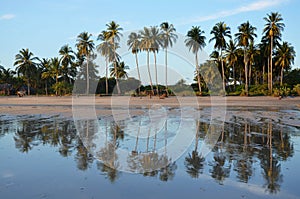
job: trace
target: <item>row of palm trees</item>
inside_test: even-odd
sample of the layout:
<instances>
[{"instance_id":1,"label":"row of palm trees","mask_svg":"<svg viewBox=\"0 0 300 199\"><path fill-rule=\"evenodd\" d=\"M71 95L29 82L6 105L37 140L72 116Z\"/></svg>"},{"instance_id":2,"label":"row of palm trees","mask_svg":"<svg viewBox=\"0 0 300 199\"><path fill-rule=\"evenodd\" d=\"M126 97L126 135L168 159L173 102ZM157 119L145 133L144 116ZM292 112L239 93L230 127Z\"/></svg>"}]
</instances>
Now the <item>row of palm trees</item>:
<instances>
[{"instance_id":1,"label":"row of palm trees","mask_svg":"<svg viewBox=\"0 0 300 199\"><path fill-rule=\"evenodd\" d=\"M214 50L210 55L211 60L215 61L220 67L220 72L222 76L222 91L226 94L226 80L232 77L234 82L234 88L236 84L236 74L238 70L240 74L240 82L244 79L245 85L245 92L248 96L248 89L249 85L253 79L253 71L262 78L262 83L265 83L265 66L267 66L267 73L268 89L271 94L273 87L273 73L280 69L280 83L283 84L283 75L284 69L289 69L293 63L296 55L293 46L287 42L280 43L283 31L285 26L281 14L272 12L265 17L265 26L263 30L263 36L260 43L255 46L254 41L257 36L256 31L256 27L252 26L248 21L238 26L238 31L232 39L231 28L224 22L217 23L212 29L210 33L213 36L209 39L209 43L214 42ZM61 81L72 84L76 78L78 70L85 76L86 84L86 92L90 90L89 79L96 74L95 65L91 63L95 58L95 50L99 52L105 59L105 64L106 94L108 94L108 69L111 65L110 75L115 77L118 94L121 94L119 79L127 76L126 71L129 67L123 62L121 62L121 56L117 53L122 37L122 27L114 21L106 24L106 29L101 32L96 39L101 43L95 47L92 35L87 32L83 32L78 35L76 44L77 52L73 51L70 46L64 45L59 51L59 57L48 59L40 59L36 57L27 49L23 49L17 54L15 63L17 74L22 74L27 82L28 94L30 94L30 83L35 75L39 74L44 82L46 95L48 85L55 80L55 85ZM165 52L165 88L168 93L168 49L171 48L178 38L174 25L167 22L163 22L158 26L145 27L141 30L137 32L131 32L127 39L127 45L135 57L138 76L139 81L141 82L141 77L139 69L138 53L145 52L147 59L147 66L150 86L152 93L154 93L153 84L150 69L150 53L153 53L156 89L158 92L158 80L157 57L159 50L163 49ZM198 89L201 94L204 83L201 75L198 55L200 51L204 49L206 45L206 41L205 32L198 26L193 26L186 34L185 44L188 48L195 56L195 62L196 80L198 84Z\"/></svg>"}]
</instances>

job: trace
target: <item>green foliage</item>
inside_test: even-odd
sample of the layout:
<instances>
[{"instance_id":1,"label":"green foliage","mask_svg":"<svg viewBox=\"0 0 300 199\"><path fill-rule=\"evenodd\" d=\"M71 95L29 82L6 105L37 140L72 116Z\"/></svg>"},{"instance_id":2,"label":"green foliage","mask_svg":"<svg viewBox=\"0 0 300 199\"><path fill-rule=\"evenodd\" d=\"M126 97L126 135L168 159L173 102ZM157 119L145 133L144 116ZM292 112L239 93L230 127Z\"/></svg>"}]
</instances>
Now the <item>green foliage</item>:
<instances>
[{"instance_id":1,"label":"green foliage","mask_svg":"<svg viewBox=\"0 0 300 199\"><path fill-rule=\"evenodd\" d=\"M274 88L273 92L273 96L277 97L282 96L290 96L291 94L291 89L285 86L282 86L278 88Z\"/></svg>"},{"instance_id":2,"label":"green foliage","mask_svg":"<svg viewBox=\"0 0 300 199\"><path fill-rule=\"evenodd\" d=\"M293 90L299 97L300 95L300 84L298 84L294 86Z\"/></svg>"},{"instance_id":3,"label":"green foliage","mask_svg":"<svg viewBox=\"0 0 300 199\"><path fill-rule=\"evenodd\" d=\"M285 83L291 87L291 88L296 85L299 84L300 84L300 69L298 68L299 69L295 69L289 72L284 78L284 83Z\"/></svg>"},{"instance_id":4,"label":"green foliage","mask_svg":"<svg viewBox=\"0 0 300 199\"><path fill-rule=\"evenodd\" d=\"M52 87L52 89L58 93L58 95L63 96L61 95L71 94L72 92L73 86L70 84L66 82L57 82L59 83L55 83Z\"/></svg>"},{"instance_id":5,"label":"green foliage","mask_svg":"<svg viewBox=\"0 0 300 199\"><path fill-rule=\"evenodd\" d=\"M263 96L268 95L268 85L266 84L262 84L264 85L251 85L249 88L249 94L252 96Z\"/></svg>"}]
</instances>

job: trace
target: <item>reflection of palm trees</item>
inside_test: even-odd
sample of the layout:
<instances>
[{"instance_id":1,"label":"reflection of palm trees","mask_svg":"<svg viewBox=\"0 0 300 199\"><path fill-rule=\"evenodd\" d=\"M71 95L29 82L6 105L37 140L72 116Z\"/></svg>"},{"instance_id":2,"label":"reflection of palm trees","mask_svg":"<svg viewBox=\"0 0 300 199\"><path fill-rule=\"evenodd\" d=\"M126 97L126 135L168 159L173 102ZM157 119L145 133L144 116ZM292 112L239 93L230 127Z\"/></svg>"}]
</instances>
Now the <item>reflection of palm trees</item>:
<instances>
[{"instance_id":1,"label":"reflection of palm trees","mask_svg":"<svg viewBox=\"0 0 300 199\"><path fill-rule=\"evenodd\" d=\"M199 155L197 151L193 151L191 156L190 152L188 155L189 156L185 158L185 163L186 171L190 176L194 178L198 178L200 176L198 175L203 173L205 158L200 155Z\"/></svg>"},{"instance_id":2,"label":"reflection of palm trees","mask_svg":"<svg viewBox=\"0 0 300 199\"><path fill-rule=\"evenodd\" d=\"M162 168L161 167L159 179L162 181L166 181L173 180L174 176L175 176L175 172L177 168L176 162L173 162Z\"/></svg>"},{"instance_id":3,"label":"reflection of palm trees","mask_svg":"<svg viewBox=\"0 0 300 199\"><path fill-rule=\"evenodd\" d=\"M77 142L78 144L76 148L77 148L77 155L76 153L75 159L77 162L77 168L81 170L87 170L87 169L89 166L89 164L92 164L93 160L94 160L92 155L91 155L83 144L81 140L78 138Z\"/></svg>"},{"instance_id":4,"label":"reflection of palm trees","mask_svg":"<svg viewBox=\"0 0 300 199\"><path fill-rule=\"evenodd\" d=\"M275 142L274 145L276 147L276 151L281 160L287 161L286 160L290 157L292 157L294 153L294 149L293 145L290 141L290 137L289 133L283 133L283 131L282 126L279 133L279 135L280 139L276 139L279 141L277 142Z\"/></svg>"},{"instance_id":5,"label":"reflection of palm trees","mask_svg":"<svg viewBox=\"0 0 300 199\"><path fill-rule=\"evenodd\" d=\"M161 168L156 164L159 162L159 158L157 153L151 152L149 153L142 154L141 158L140 159L140 164L142 168L144 177L145 176L152 176L152 177L157 175L158 173L157 168Z\"/></svg>"},{"instance_id":6,"label":"reflection of palm trees","mask_svg":"<svg viewBox=\"0 0 300 199\"><path fill-rule=\"evenodd\" d=\"M117 169L111 168L111 167L104 164L100 162L97 162L97 168L102 172L107 174L107 176L111 183L113 183L118 179L120 174Z\"/></svg>"},{"instance_id":7,"label":"reflection of palm trees","mask_svg":"<svg viewBox=\"0 0 300 199\"><path fill-rule=\"evenodd\" d=\"M106 166L111 168L113 169L117 169L119 167L119 163L116 161L118 157L116 153L116 151L117 147L115 142L108 142L104 148L101 148L99 152L97 152L97 157L98 157L103 161Z\"/></svg>"},{"instance_id":8,"label":"reflection of palm trees","mask_svg":"<svg viewBox=\"0 0 300 199\"><path fill-rule=\"evenodd\" d=\"M280 191L280 187L283 180L283 176L281 173L281 164L275 159L268 159L270 160L265 159L265 161L260 164L262 164L263 172L263 176L266 182L264 186L270 193L275 194Z\"/></svg>"},{"instance_id":9,"label":"reflection of palm trees","mask_svg":"<svg viewBox=\"0 0 300 199\"><path fill-rule=\"evenodd\" d=\"M201 154L199 155L197 150L198 148L199 134L200 126L200 122L198 119L197 124L197 126L195 136L195 147L191 155L189 152L188 157L185 158L185 164L186 170L189 175L194 178L198 178L200 173L201 175L203 172L203 170L205 159Z\"/></svg>"},{"instance_id":10,"label":"reflection of palm trees","mask_svg":"<svg viewBox=\"0 0 300 199\"><path fill-rule=\"evenodd\" d=\"M17 132L14 137L15 143L15 147L19 149L21 152L25 152L28 153L28 151L32 149L31 143L32 141L32 137L28 136L26 132L21 131L17 131Z\"/></svg>"},{"instance_id":11,"label":"reflection of palm trees","mask_svg":"<svg viewBox=\"0 0 300 199\"><path fill-rule=\"evenodd\" d=\"M252 175L253 173L253 167L252 169L253 159L252 161L253 154L251 154L251 149L248 145L248 130L250 133L250 125L245 120L244 132L243 139L244 143L242 148L240 147L238 151L239 155L236 158L236 164L233 166L235 167L234 169L237 173L237 178L242 182L247 183Z\"/></svg>"},{"instance_id":12,"label":"reflection of palm trees","mask_svg":"<svg viewBox=\"0 0 300 199\"><path fill-rule=\"evenodd\" d=\"M280 191L280 183L282 183L282 177L283 177L281 173L281 165L278 161L277 159L273 159L273 143L272 145L273 137L273 132L272 121L268 121L268 128L267 130L268 134L268 138L267 142L269 150L268 153L264 153L270 156L268 157L270 158L265 157L261 162L261 166L263 169L263 177L265 178L266 182L265 186L270 193L277 193L277 191Z\"/></svg>"},{"instance_id":13,"label":"reflection of palm trees","mask_svg":"<svg viewBox=\"0 0 300 199\"><path fill-rule=\"evenodd\" d=\"M110 124L108 123L106 123L106 127L108 125L110 125L111 135L112 135L112 139L111 141L107 141L107 137L105 143L105 146L99 150L96 155L102 160L106 167L110 167L110 168L115 170L116 169L119 167L119 164L117 160L118 158L116 151L119 145L118 140L122 139L123 141L124 137L124 131L119 124L118 124L114 122ZM106 137L109 136L106 133Z\"/></svg>"},{"instance_id":14,"label":"reflection of palm trees","mask_svg":"<svg viewBox=\"0 0 300 199\"><path fill-rule=\"evenodd\" d=\"M224 182L225 178L227 178L229 177L231 165L226 166L226 157L218 152L217 151L214 155L214 163L212 165L212 169L210 171L212 179L213 177L219 184L223 184L223 180Z\"/></svg>"}]
</instances>

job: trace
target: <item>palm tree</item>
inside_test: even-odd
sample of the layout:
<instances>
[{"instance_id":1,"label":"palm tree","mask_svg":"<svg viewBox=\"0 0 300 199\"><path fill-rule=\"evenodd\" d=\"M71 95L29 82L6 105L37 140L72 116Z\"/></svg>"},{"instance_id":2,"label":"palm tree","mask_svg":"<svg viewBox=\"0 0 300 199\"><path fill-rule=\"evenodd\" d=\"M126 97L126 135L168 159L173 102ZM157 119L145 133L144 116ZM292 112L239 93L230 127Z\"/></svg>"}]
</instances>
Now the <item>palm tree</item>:
<instances>
[{"instance_id":1,"label":"palm tree","mask_svg":"<svg viewBox=\"0 0 300 199\"><path fill-rule=\"evenodd\" d=\"M269 76L269 72L270 66L269 68L270 61L269 63L270 55L269 57L270 51L270 45L268 43L267 39L264 37L263 37L260 44L258 44L260 51L260 58L263 65L262 74L263 78L262 82L264 85L265 81L265 71L266 63L267 63L268 74ZM266 58L267 56L267 60Z\"/></svg>"},{"instance_id":2,"label":"palm tree","mask_svg":"<svg viewBox=\"0 0 300 199\"><path fill-rule=\"evenodd\" d=\"M109 22L111 23L106 24L107 28L107 35L106 35L108 40L110 41L113 46L114 58L115 70L117 70L116 67L117 67L116 65L117 61L116 48L117 47L116 43L120 41L120 36L122 36L121 32L119 32L123 30L124 29L120 27L120 25L113 21ZM116 83L119 96L121 93L118 80L118 78L116 75Z\"/></svg>"},{"instance_id":3,"label":"palm tree","mask_svg":"<svg viewBox=\"0 0 300 199\"><path fill-rule=\"evenodd\" d=\"M257 60L259 53L260 55L260 50L259 50L257 45L254 45L254 42L251 42L249 46L248 52L246 53L248 53L249 61L249 81L248 83L250 87L251 83L252 69L252 67L255 62L255 60Z\"/></svg>"},{"instance_id":4,"label":"palm tree","mask_svg":"<svg viewBox=\"0 0 300 199\"><path fill-rule=\"evenodd\" d=\"M144 28L144 29L139 32L141 36L141 41L140 46L141 50L146 51L147 53L147 66L148 72L150 83L151 90L152 94L154 94L152 80L150 70L149 56L151 45L152 45L150 40L151 34L151 32L149 28L145 27Z\"/></svg>"},{"instance_id":5,"label":"palm tree","mask_svg":"<svg viewBox=\"0 0 300 199\"><path fill-rule=\"evenodd\" d=\"M275 61L276 59L275 65L280 67L281 69L281 75L280 84L282 87L283 81L283 73L284 69L289 67L290 66L294 63L294 59L296 55L296 53L293 46L287 42L283 42L282 45L279 45L277 50L275 54Z\"/></svg>"},{"instance_id":6,"label":"palm tree","mask_svg":"<svg viewBox=\"0 0 300 199\"><path fill-rule=\"evenodd\" d=\"M231 34L230 27L228 27L224 22L220 22L215 25L210 33L211 34L213 34L213 37L208 41L211 42L215 39L215 43L214 48L220 51L220 58L222 70L223 89L224 93L226 93L225 86L225 76L223 60L222 54L224 49L226 48L226 41L225 37L231 38Z\"/></svg>"},{"instance_id":7,"label":"palm tree","mask_svg":"<svg viewBox=\"0 0 300 199\"><path fill-rule=\"evenodd\" d=\"M94 44L92 39L89 37L93 36L87 32L83 32L79 34L77 38L77 42L76 46L78 50L79 55L85 57L86 59L87 66L86 67L86 80L87 82L86 93L89 94L89 66L88 68L90 54L93 52L94 48Z\"/></svg>"},{"instance_id":8,"label":"palm tree","mask_svg":"<svg viewBox=\"0 0 300 199\"><path fill-rule=\"evenodd\" d=\"M105 57L106 67L106 80L105 78L106 84L106 95L108 95L108 63L114 61L114 55L113 46L108 40L107 36L107 32L106 31L102 31L98 36L97 40L103 41L97 46L97 51L103 56Z\"/></svg>"},{"instance_id":9,"label":"palm tree","mask_svg":"<svg viewBox=\"0 0 300 199\"><path fill-rule=\"evenodd\" d=\"M46 68L43 69L42 75L41 73L41 78L44 79L54 78L55 80L55 85L59 84L58 83L58 79L61 74L62 70L61 69L61 65L58 57L54 57L49 60L45 59L43 59L41 65L42 65ZM57 89L56 91L56 95L58 95ZM50 63L47 63L48 62Z\"/></svg>"},{"instance_id":10,"label":"palm tree","mask_svg":"<svg viewBox=\"0 0 300 199\"><path fill-rule=\"evenodd\" d=\"M204 48L206 44L205 41L206 37L202 34L204 34L204 31L201 30L199 26L192 26L191 31L190 29L187 33L187 38L185 41L186 45L189 49L189 51L193 50L192 51L195 55L196 71L198 84L200 95L202 91L201 88L200 74L198 60L198 51L203 49Z\"/></svg>"},{"instance_id":11,"label":"palm tree","mask_svg":"<svg viewBox=\"0 0 300 199\"><path fill-rule=\"evenodd\" d=\"M151 46L150 47L150 51L152 51L154 56L154 62L155 72L156 84L156 88L157 94L159 94L158 85L158 81L157 66L157 62L156 53L158 53L159 47L162 46L162 34L159 29L155 26L151 26L150 29L151 35L149 39L150 39Z\"/></svg>"},{"instance_id":12,"label":"palm tree","mask_svg":"<svg viewBox=\"0 0 300 199\"><path fill-rule=\"evenodd\" d=\"M71 78L68 77L69 73L73 73L72 72L74 69L74 63L73 63L75 59L74 53L72 49L72 48L67 45L63 45L59 51L59 55L61 55L60 62L61 62L62 70L65 79L68 78L71 84Z\"/></svg>"},{"instance_id":13,"label":"palm tree","mask_svg":"<svg viewBox=\"0 0 300 199\"><path fill-rule=\"evenodd\" d=\"M283 19L279 13L277 12L271 12L271 14L267 14L267 17L263 17L266 22L263 32L264 33L265 33L267 37L270 41L270 68L269 70L270 72L268 76L269 89L272 94L273 82L272 78L273 79L272 75L273 69L272 63L273 64L272 60L273 56L273 45L274 37L281 37L281 33L284 29L285 25L286 24L282 23Z\"/></svg>"},{"instance_id":14,"label":"palm tree","mask_svg":"<svg viewBox=\"0 0 300 199\"><path fill-rule=\"evenodd\" d=\"M20 53L15 56L16 62L15 60L14 66L17 66L16 70L19 76L20 72L21 73L24 75L27 80L27 94L30 95L30 80L33 75L33 71L35 71L38 64L34 61L39 59L36 57L34 57L33 53L28 50L28 47L27 49L23 49L18 52Z\"/></svg>"},{"instance_id":15,"label":"palm tree","mask_svg":"<svg viewBox=\"0 0 300 199\"><path fill-rule=\"evenodd\" d=\"M132 52L135 56L137 70L138 76L140 83L141 84L141 80L139 68L138 63L138 58L137 54L140 50L141 38L140 34L133 32L128 36L127 44L131 50ZM139 95L140 93L140 87L141 85L139 85Z\"/></svg>"},{"instance_id":16,"label":"palm tree","mask_svg":"<svg viewBox=\"0 0 300 199\"><path fill-rule=\"evenodd\" d=\"M232 66L233 75L234 87L234 91L236 88L236 82L235 69L235 65L238 60L238 55L237 46L236 42L235 42L232 40L230 40L225 50L225 58L227 62L228 62L230 66Z\"/></svg>"},{"instance_id":17,"label":"palm tree","mask_svg":"<svg viewBox=\"0 0 300 199\"><path fill-rule=\"evenodd\" d=\"M49 59L43 58L40 62L40 66L42 69L42 71L41 78L45 80L45 92L48 97L48 82L50 78L52 78L50 71L50 65L51 63Z\"/></svg>"},{"instance_id":18,"label":"palm tree","mask_svg":"<svg viewBox=\"0 0 300 199\"><path fill-rule=\"evenodd\" d=\"M167 70L168 66L167 61L168 49L169 45L171 47L173 46L173 42L177 42L176 41L178 37L175 32L176 32L176 30L173 25L174 24L169 24L168 22L165 22L161 23L160 27L163 32L162 37L163 35L163 47L165 50L165 76L166 92L168 96L168 75Z\"/></svg>"},{"instance_id":19,"label":"palm tree","mask_svg":"<svg viewBox=\"0 0 300 199\"><path fill-rule=\"evenodd\" d=\"M247 50L250 42L252 42L257 35L255 33L256 28L254 27L247 21L239 26L238 29L239 32L235 34L236 38L236 40L238 43L238 45L243 47L244 53L244 58L245 76L245 92L247 96L248 94L248 65L249 59L247 54Z\"/></svg>"},{"instance_id":20,"label":"palm tree","mask_svg":"<svg viewBox=\"0 0 300 199\"><path fill-rule=\"evenodd\" d=\"M129 69L129 66L125 64L125 63L123 60L122 62L118 62L113 64L110 70L110 75L116 78L120 79L124 78L128 78L128 74L127 74L126 70Z\"/></svg>"},{"instance_id":21,"label":"palm tree","mask_svg":"<svg viewBox=\"0 0 300 199\"><path fill-rule=\"evenodd\" d=\"M5 68L0 66L0 71L1 69L0 74L1 80L5 83L11 83L9 84L13 83L13 80L14 76L16 73L15 71L9 68L5 69Z\"/></svg>"}]
</instances>

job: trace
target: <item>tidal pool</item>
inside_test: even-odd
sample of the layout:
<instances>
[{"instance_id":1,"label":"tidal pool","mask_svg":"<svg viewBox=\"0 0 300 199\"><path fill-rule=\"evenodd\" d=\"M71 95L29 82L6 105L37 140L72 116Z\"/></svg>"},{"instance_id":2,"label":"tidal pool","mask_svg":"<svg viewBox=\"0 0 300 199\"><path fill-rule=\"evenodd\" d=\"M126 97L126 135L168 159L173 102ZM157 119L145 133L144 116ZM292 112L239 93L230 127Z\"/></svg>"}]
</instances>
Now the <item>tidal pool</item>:
<instances>
[{"instance_id":1,"label":"tidal pool","mask_svg":"<svg viewBox=\"0 0 300 199\"><path fill-rule=\"evenodd\" d=\"M252 109L242 110L228 109L224 123L216 122L209 120L210 108L200 110L200 116L192 119L180 117L176 109L165 110L165 120L158 119L150 129L147 125L154 120L148 114L134 117L129 120L115 121L113 117L100 118L96 121L78 121L60 116L31 115L23 116L0 115L0 198L6 199L25 198L109 198L115 199L120 198L237 198L300 198L299 180L300 150L300 112L296 110L274 110ZM170 147L178 134L178 130L187 135L187 139L192 138L181 152L179 158L170 158L174 148ZM215 142L211 142L210 152L204 154L202 150L210 136L217 136ZM189 122L181 126L184 120ZM128 153L118 153L124 150ZM79 132L80 127L85 131Z\"/></svg>"}]
</instances>

